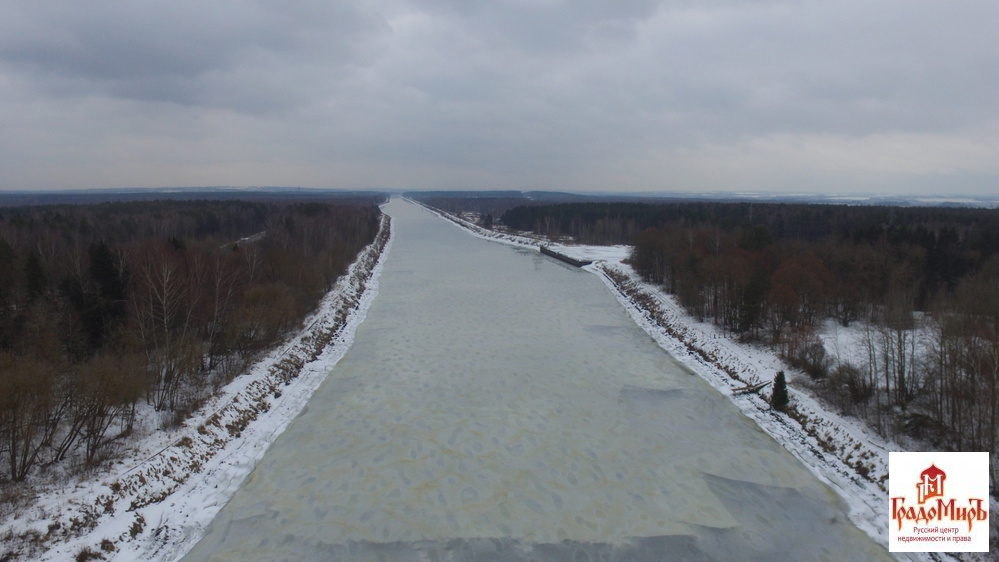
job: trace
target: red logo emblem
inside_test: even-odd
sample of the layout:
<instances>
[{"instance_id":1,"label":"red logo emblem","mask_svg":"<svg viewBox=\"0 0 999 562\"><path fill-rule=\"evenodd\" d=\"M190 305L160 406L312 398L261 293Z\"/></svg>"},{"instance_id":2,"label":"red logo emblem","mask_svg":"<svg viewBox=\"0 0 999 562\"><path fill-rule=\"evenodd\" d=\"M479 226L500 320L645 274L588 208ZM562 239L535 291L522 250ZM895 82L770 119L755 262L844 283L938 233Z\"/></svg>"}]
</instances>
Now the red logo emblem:
<instances>
[{"instance_id":1,"label":"red logo emblem","mask_svg":"<svg viewBox=\"0 0 999 562\"><path fill-rule=\"evenodd\" d=\"M929 468L920 473L920 479L916 485L918 504L924 504L926 500L936 497L942 497L944 493L944 481L946 478L946 473L932 464Z\"/></svg>"}]
</instances>

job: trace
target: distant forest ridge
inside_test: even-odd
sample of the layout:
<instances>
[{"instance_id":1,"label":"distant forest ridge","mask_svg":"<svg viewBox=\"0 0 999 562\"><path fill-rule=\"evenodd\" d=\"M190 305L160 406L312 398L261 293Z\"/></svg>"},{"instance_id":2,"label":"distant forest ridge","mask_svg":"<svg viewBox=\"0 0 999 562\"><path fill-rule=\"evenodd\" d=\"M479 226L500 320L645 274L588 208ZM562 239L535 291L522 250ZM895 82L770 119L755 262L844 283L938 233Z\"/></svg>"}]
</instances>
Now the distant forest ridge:
<instances>
[{"instance_id":1,"label":"distant forest ridge","mask_svg":"<svg viewBox=\"0 0 999 562\"><path fill-rule=\"evenodd\" d=\"M0 191L0 207L48 205L63 204L91 204L107 202L118 202L164 200L240 200L245 201L258 200L285 201L298 200L302 201L338 199L344 201L387 197L383 191L357 190L344 190L286 187L236 188L214 187L196 188L184 187L182 188L147 188L75 190L39 191L20 190L16 191Z\"/></svg>"},{"instance_id":2,"label":"distant forest ridge","mask_svg":"<svg viewBox=\"0 0 999 562\"><path fill-rule=\"evenodd\" d=\"M426 203L431 200L455 202L463 201L467 204L481 204L486 200L505 201L508 209L518 205L540 205L565 202L588 202L609 203L622 202L655 204L685 202L824 204L837 205L860 205L906 207L916 206L949 207L999 208L999 195L962 195L958 194L924 195L846 194L758 192L691 192L673 191L634 193L630 192L592 192L582 193L538 190L532 191L500 190L464 190L450 191L439 190L435 191L407 191L402 195Z\"/></svg>"},{"instance_id":3,"label":"distant forest ridge","mask_svg":"<svg viewBox=\"0 0 999 562\"><path fill-rule=\"evenodd\" d=\"M772 193L686 192L678 191L642 193L587 192L583 193L537 190L528 191L510 190L404 190L384 188L346 189L276 186L246 187L216 186L212 187L176 187L64 190L39 191L35 190L0 190L0 207L70 203L83 204L112 201L139 201L159 199L174 200L235 200L361 198L399 194L424 202L430 199L476 201L480 204L486 201L503 202L497 216L506 210L518 205L534 205L564 202L629 202L648 203L685 202L732 202L789 203L903 206L927 206L999 208L999 196L966 196L950 194L935 196L861 194L841 195Z\"/></svg>"}]
</instances>

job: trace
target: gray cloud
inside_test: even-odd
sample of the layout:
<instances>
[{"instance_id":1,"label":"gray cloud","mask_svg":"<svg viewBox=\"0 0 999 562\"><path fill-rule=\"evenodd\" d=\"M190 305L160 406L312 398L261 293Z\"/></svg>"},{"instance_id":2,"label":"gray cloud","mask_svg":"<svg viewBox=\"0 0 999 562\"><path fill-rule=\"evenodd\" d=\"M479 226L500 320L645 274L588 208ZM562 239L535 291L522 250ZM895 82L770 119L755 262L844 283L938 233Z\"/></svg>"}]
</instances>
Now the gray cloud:
<instances>
[{"instance_id":1,"label":"gray cloud","mask_svg":"<svg viewBox=\"0 0 999 562\"><path fill-rule=\"evenodd\" d=\"M279 106L302 98L294 86L296 70L337 72L364 55L365 37L377 29L381 21L339 2L297 6L273 3L215 2L108 2L82 3L80 2L6 3L5 13L10 15L0 26L0 58L12 72L26 76L39 93L63 96L105 95L109 97L187 105L231 106L235 110L255 110L259 104L243 102L248 99L264 98ZM287 81L286 87L275 87L282 81ZM308 88L312 80L300 85Z\"/></svg>"},{"instance_id":2,"label":"gray cloud","mask_svg":"<svg viewBox=\"0 0 999 562\"><path fill-rule=\"evenodd\" d=\"M842 189L931 190L952 180L974 191L994 190L999 163L999 50L992 32L999 27L999 6L989 2L951 3L885 0L833 2L630 2L385 0L361 3L191 2L0 2L5 16L0 22L0 189L197 184L598 189Z\"/></svg>"}]
</instances>

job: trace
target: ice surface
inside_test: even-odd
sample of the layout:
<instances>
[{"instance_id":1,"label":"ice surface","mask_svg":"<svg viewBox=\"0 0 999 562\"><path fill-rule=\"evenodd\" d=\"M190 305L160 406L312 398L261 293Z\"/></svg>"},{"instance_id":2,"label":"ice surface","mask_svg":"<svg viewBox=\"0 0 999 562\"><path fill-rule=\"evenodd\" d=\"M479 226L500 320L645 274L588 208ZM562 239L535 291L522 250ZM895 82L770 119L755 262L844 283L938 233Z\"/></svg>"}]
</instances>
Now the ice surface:
<instances>
[{"instance_id":1,"label":"ice surface","mask_svg":"<svg viewBox=\"0 0 999 562\"><path fill-rule=\"evenodd\" d=\"M888 554L849 523L835 494L699 377L691 376L634 324L597 277L536 253L470 238L417 206L394 200L386 209L394 218L396 238L380 281L380 291L350 350L292 425L281 435L190 555L190 559L518 559L874 559Z\"/></svg>"}]
</instances>

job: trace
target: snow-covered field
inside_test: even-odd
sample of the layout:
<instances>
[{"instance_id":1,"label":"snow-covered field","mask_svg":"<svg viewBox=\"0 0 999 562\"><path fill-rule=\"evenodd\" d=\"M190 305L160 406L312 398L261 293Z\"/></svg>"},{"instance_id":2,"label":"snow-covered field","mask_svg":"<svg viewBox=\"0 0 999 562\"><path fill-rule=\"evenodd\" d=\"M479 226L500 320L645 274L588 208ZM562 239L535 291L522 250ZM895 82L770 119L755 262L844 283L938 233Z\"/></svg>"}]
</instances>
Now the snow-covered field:
<instances>
[{"instance_id":1,"label":"snow-covered field","mask_svg":"<svg viewBox=\"0 0 999 562\"><path fill-rule=\"evenodd\" d=\"M532 238L487 230L469 221L431 209L439 215L478 237L524 247L547 246L559 253L577 259L594 261L583 268L600 276L633 318L660 346L734 402L743 412L802 462L819 478L831 486L849 506L851 520L880 544L888 546L887 516L889 511L887 494L888 452L907 450L897 443L884 439L870 430L859 419L842 416L812 396L804 385L795 384L795 379L807 379L806 375L786 365L775 352L763 346L740 343L709 322L699 322L684 311L674 298L653 285L643 282L624 261L628 258L630 246L593 246L550 243ZM845 361L863 358L863 328L842 329L832 322L819 334L831 357ZM732 393L750 383L771 381L779 369L788 374L790 394L797 413L793 416L771 410L768 400L769 388L763 390L762 395ZM896 554L900 559L935 559L928 554ZM965 554L963 559L977 559L979 555ZM953 559L945 554L937 554L936 559ZM993 499L992 513L998 507Z\"/></svg>"},{"instance_id":2,"label":"snow-covered field","mask_svg":"<svg viewBox=\"0 0 999 562\"><path fill-rule=\"evenodd\" d=\"M75 482L36 482L36 498L0 523L0 560L17 559L44 560L103 559L136 560L173 560L183 555L204 533L208 525L254 467L276 437L296 417L335 364L344 356L378 291L378 278L391 245L391 222L385 214L377 240L368 246L306 321L301 332L259 360L247 373L237 378L197 412L181 427L171 431L155 431L134 440L121 460Z\"/></svg>"}]
</instances>

